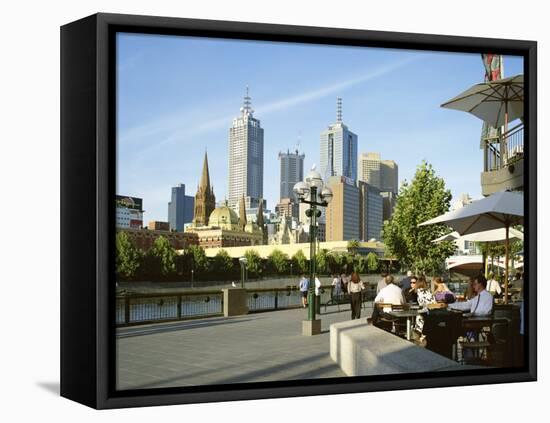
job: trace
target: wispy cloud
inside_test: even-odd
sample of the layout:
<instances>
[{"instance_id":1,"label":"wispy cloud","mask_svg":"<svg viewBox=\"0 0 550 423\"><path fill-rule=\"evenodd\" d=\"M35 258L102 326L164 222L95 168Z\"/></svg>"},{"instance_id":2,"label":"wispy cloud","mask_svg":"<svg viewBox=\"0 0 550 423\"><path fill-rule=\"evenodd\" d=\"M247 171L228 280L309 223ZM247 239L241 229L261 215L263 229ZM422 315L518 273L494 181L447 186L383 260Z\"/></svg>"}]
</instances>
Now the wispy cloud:
<instances>
[{"instance_id":1,"label":"wispy cloud","mask_svg":"<svg viewBox=\"0 0 550 423\"><path fill-rule=\"evenodd\" d=\"M198 123L188 111L168 115L155 121L122 131L119 135L119 142L124 145L137 140L148 140L155 139L155 142L150 142L141 148L136 145L134 151L138 157L150 154L150 153L178 140L227 127L234 117L235 113L211 118ZM256 109L258 114L264 117L270 113L290 109L321 98L339 93L358 85L387 75L415 61L425 58L428 54L420 55L416 54L413 56L381 66L363 73L360 76L320 87L297 95L273 101L263 105L259 104ZM204 112L200 115L204 120Z\"/></svg>"}]
</instances>

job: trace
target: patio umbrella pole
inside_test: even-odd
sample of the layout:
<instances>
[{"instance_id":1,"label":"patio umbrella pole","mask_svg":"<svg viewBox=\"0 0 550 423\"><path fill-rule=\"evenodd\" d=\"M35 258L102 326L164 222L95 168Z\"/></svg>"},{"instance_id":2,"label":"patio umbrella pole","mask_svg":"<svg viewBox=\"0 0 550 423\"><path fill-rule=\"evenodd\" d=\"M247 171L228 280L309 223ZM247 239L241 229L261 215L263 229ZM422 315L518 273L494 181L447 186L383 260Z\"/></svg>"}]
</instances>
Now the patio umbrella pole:
<instances>
[{"instance_id":1,"label":"patio umbrella pole","mask_svg":"<svg viewBox=\"0 0 550 423\"><path fill-rule=\"evenodd\" d=\"M505 252L505 299L504 303L507 304L508 302L508 272L509 250L509 223L507 223L506 226L506 231Z\"/></svg>"}]
</instances>

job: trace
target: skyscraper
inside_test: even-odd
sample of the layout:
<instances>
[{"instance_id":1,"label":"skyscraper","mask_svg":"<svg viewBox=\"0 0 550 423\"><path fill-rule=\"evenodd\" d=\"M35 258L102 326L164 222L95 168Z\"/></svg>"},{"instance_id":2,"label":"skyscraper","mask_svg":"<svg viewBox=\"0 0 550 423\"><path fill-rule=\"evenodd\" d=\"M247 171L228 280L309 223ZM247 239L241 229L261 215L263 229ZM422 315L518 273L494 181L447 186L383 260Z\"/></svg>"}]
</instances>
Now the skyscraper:
<instances>
[{"instance_id":1,"label":"skyscraper","mask_svg":"<svg viewBox=\"0 0 550 423\"><path fill-rule=\"evenodd\" d=\"M171 189L171 200L168 204L168 221L170 230L183 231L185 223L189 223L192 222L194 213L194 197L185 194L186 185L181 183Z\"/></svg>"},{"instance_id":2,"label":"skyscraper","mask_svg":"<svg viewBox=\"0 0 550 423\"><path fill-rule=\"evenodd\" d=\"M358 139L357 135L350 131L346 125L342 122L342 103L341 98L337 98L337 114L336 123L329 125L328 129L321 133L320 154L320 173L325 180L332 176L343 176L348 178L354 182L357 180L357 151Z\"/></svg>"},{"instance_id":3,"label":"skyscraper","mask_svg":"<svg viewBox=\"0 0 550 423\"><path fill-rule=\"evenodd\" d=\"M294 185L298 182L303 180L304 175L304 162L305 154L299 154L298 148L292 154L288 149L286 153L280 152L278 156L280 163L280 200L287 198L295 200L293 190Z\"/></svg>"},{"instance_id":4,"label":"skyscraper","mask_svg":"<svg viewBox=\"0 0 550 423\"><path fill-rule=\"evenodd\" d=\"M210 215L215 208L215 198L213 188L210 184L210 180L209 173L207 153L205 152L203 167L200 183L197 189L197 192L195 196L193 225L198 227L203 226L207 226Z\"/></svg>"},{"instance_id":5,"label":"skyscraper","mask_svg":"<svg viewBox=\"0 0 550 423\"><path fill-rule=\"evenodd\" d=\"M247 87L243 105L240 110L241 115L233 119L233 124L229 131L229 175L228 200L229 206L235 208L244 195L247 209L258 207L260 200L263 196L263 166L264 144L264 132L260 125L260 121L253 117L253 110L251 106L251 98L248 93Z\"/></svg>"},{"instance_id":6,"label":"skyscraper","mask_svg":"<svg viewBox=\"0 0 550 423\"><path fill-rule=\"evenodd\" d=\"M379 153L371 152L360 154L359 167L359 179L375 187L384 192L391 192L397 195L398 189L398 166L394 160L382 160Z\"/></svg>"}]
</instances>

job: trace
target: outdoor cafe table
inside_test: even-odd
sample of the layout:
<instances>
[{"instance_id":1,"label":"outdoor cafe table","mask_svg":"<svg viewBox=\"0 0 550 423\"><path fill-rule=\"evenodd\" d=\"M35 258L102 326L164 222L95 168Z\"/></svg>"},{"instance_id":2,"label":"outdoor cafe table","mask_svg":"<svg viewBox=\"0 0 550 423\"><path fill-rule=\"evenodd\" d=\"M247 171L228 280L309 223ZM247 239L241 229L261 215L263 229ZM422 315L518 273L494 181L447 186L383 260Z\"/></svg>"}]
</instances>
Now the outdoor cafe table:
<instances>
[{"instance_id":1,"label":"outdoor cafe table","mask_svg":"<svg viewBox=\"0 0 550 423\"><path fill-rule=\"evenodd\" d=\"M412 337L412 332L413 322L416 317L424 312L418 309L411 309L407 310L393 310L386 313L392 317L399 318L406 318L406 339L410 341Z\"/></svg>"}]
</instances>

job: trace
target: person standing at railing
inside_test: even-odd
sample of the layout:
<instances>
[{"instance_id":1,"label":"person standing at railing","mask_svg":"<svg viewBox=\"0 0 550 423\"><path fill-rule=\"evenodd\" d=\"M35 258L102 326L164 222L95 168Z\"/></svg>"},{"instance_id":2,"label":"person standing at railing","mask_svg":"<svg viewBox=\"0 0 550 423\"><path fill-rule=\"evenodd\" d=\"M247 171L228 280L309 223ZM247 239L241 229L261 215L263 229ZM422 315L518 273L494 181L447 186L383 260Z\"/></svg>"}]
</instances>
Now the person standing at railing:
<instances>
[{"instance_id":1,"label":"person standing at railing","mask_svg":"<svg viewBox=\"0 0 550 423\"><path fill-rule=\"evenodd\" d=\"M351 276L350 282L348 285L348 291L350 295L351 311L351 319L359 319L361 312L361 306L362 292L365 288L363 283L356 272L353 272Z\"/></svg>"},{"instance_id":2,"label":"person standing at railing","mask_svg":"<svg viewBox=\"0 0 550 423\"><path fill-rule=\"evenodd\" d=\"M321 314L321 296L320 298L321 292L321 283L318 277L315 277L315 304L316 312L317 314Z\"/></svg>"},{"instance_id":3,"label":"person standing at railing","mask_svg":"<svg viewBox=\"0 0 550 423\"><path fill-rule=\"evenodd\" d=\"M303 273L301 276L301 278L298 286L301 294L303 308L307 307L307 301L309 285L309 281L305 276Z\"/></svg>"},{"instance_id":4,"label":"person standing at railing","mask_svg":"<svg viewBox=\"0 0 550 423\"><path fill-rule=\"evenodd\" d=\"M340 277L336 274L334 274L333 277L332 284L334 291L334 297L339 298L342 293L342 282Z\"/></svg>"}]
</instances>

